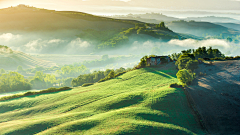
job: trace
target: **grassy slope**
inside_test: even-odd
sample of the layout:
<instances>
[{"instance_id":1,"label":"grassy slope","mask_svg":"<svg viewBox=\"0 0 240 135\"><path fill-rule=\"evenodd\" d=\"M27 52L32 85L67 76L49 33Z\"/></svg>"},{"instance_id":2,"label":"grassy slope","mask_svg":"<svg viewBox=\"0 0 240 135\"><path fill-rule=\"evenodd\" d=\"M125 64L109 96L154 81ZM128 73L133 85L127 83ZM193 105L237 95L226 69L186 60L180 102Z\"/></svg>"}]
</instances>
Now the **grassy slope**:
<instances>
[{"instance_id":1,"label":"grassy slope","mask_svg":"<svg viewBox=\"0 0 240 135\"><path fill-rule=\"evenodd\" d=\"M146 68L132 71L106 82L96 84L92 86L76 88L69 91L47 94L37 95L0 102L0 134L33 134L35 133L40 135L45 134L199 134L203 133L200 127L197 123L188 106L186 97L182 89L168 88L170 83L178 81L177 80L175 75L176 71L173 67L166 70L159 71L155 68Z\"/></svg>"},{"instance_id":2,"label":"grassy slope","mask_svg":"<svg viewBox=\"0 0 240 135\"><path fill-rule=\"evenodd\" d=\"M103 31L104 30L118 29L134 27L134 23L137 23L137 21L131 21L120 20L102 17L92 15L80 12L62 11L47 10L43 9L34 8L26 7L27 8L12 7L14 8L0 9L0 17L2 21L1 22L0 26L1 32L11 32L15 31L30 32L43 31L47 32L61 30L72 30L81 32L81 30L91 29Z\"/></svg>"}]
</instances>

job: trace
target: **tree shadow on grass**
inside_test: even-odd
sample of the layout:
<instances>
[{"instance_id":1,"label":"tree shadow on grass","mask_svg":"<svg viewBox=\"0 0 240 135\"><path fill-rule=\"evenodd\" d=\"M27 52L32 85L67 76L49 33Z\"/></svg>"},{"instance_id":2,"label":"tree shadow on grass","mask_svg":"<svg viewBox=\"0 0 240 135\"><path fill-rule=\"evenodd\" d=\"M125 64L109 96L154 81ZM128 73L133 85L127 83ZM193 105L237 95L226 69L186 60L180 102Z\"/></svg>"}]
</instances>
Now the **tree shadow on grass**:
<instances>
[{"instance_id":1,"label":"tree shadow on grass","mask_svg":"<svg viewBox=\"0 0 240 135\"><path fill-rule=\"evenodd\" d=\"M104 107L102 108L109 110L114 109L118 109L134 105L135 104L137 104L143 101L145 99L140 95L139 95L132 97L132 98L120 100L120 101L113 103L109 105L107 105Z\"/></svg>"},{"instance_id":2,"label":"tree shadow on grass","mask_svg":"<svg viewBox=\"0 0 240 135\"><path fill-rule=\"evenodd\" d=\"M36 134L43 131L58 125L63 123L55 123L52 121L50 122L44 122L36 124L30 125L28 127L20 129L7 133L9 135L29 135ZM94 127L100 123L93 121L89 122L83 122L75 124L62 128L61 130L67 130L68 132L72 132L84 130L88 130Z\"/></svg>"},{"instance_id":3,"label":"tree shadow on grass","mask_svg":"<svg viewBox=\"0 0 240 135\"><path fill-rule=\"evenodd\" d=\"M144 68L145 71L147 71L147 72L151 72L151 73L157 74L162 76L166 78L176 78L176 76L169 75L169 73L163 70L161 70L161 71L160 70L157 70L153 68ZM161 72L163 72L161 73ZM159 72L160 71L160 72Z\"/></svg>"}]
</instances>

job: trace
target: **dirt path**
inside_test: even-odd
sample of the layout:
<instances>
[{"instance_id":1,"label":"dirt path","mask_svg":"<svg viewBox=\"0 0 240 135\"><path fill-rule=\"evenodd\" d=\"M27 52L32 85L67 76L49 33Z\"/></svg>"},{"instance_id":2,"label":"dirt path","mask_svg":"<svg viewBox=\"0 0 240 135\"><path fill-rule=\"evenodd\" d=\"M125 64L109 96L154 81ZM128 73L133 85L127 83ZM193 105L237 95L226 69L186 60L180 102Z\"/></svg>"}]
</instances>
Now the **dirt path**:
<instances>
[{"instance_id":1,"label":"dirt path","mask_svg":"<svg viewBox=\"0 0 240 135\"><path fill-rule=\"evenodd\" d=\"M202 72L207 74L206 76L200 77L196 79L191 87L187 89L188 92L192 98L199 113L205 127L210 134L215 135L240 135L240 60L234 60L232 61L226 61L216 62L212 65L205 64L201 64L197 72Z\"/></svg>"}]
</instances>

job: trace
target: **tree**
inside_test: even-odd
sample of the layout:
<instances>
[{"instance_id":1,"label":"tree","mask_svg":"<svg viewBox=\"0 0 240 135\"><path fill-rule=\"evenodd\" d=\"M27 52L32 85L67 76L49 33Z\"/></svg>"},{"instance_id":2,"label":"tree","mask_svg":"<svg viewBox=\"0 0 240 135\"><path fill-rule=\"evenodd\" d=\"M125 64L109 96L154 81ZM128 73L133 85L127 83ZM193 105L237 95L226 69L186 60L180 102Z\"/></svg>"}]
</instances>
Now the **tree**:
<instances>
[{"instance_id":1,"label":"tree","mask_svg":"<svg viewBox=\"0 0 240 135\"><path fill-rule=\"evenodd\" d=\"M23 72L24 71L21 65L20 64L17 68L17 72Z\"/></svg>"},{"instance_id":2,"label":"tree","mask_svg":"<svg viewBox=\"0 0 240 135\"><path fill-rule=\"evenodd\" d=\"M74 78L66 78L65 80L64 78L62 82L64 83L61 85L71 87L71 83Z\"/></svg>"},{"instance_id":3,"label":"tree","mask_svg":"<svg viewBox=\"0 0 240 135\"><path fill-rule=\"evenodd\" d=\"M3 68L0 70L0 74L3 74L7 72L3 69Z\"/></svg>"},{"instance_id":4,"label":"tree","mask_svg":"<svg viewBox=\"0 0 240 135\"><path fill-rule=\"evenodd\" d=\"M177 65L179 70L187 68L186 67L186 65L188 61L193 60L189 57L187 56L189 55L181 55L178 59L176 63L175 62L176 67Z\"/></svg>"},{"instance_id":5,"label":"tree","mask_svg":"<svg viewBox=\"0 0 240 135\"><path fill-rule=\"evenodd\" d=\"M44 79L44 83L45 82L47 87L52 87L55 82L56 84L56 79L55 75L47 74L46 74Z\"/></svg>"},{"instance_id":6,"label":"tree","mask_svg":"<svg viewBox=\"0 0 240 135\"><path fill-rule=\"evenodd\" d=\"M161 28L159 29L163 28L167 28L165 26L165 24L166 23L163 22L159 23L157 26L156 24L156 28Z\"/></svg>"},{"instance_id":7,"label":"tree","mask_svg":"<svg viewBox=\"0 0 240 135\"><path fill-rule=\"evenodd\" d=\"M147 64L147 60L148 56L147 55L145 56L140 59L140 63L139 63L138 67L145 67Z\"/></svg>"},{"instance_id":8,"label":"tree","mask_svg":"<svg viewBox=\"0 0 240 135\"><path fill-rule=\"evenodd\" d=\"M192 74L187 71L189 70L183 69L181 70L179 70L177 74L176 73L178 80L183 84L181 85L185 86L190 83L191 83L193 79L193 75Z\"/></svg>"},{"instance_id":9,"label":"tree","mask_svg":"<svg viewBox=\"0 0 240 135\"><path fill-rule=\"evenodd\" d=\"M207 49L208 57L210 58L214 58L213 50L212 47L209 47L209 49Z\"/></svg>"},{"instance_id":10,"label":"tree","mask_svg":"<svg viewBox=\"0 0 240 135\"><path fill-rule=\"evenodd\" d=\"M108 76L108 78L114 78L115 76L115 74L113 70L112 69Z\"/></svg>"},{"instance_id":11,"label":"tree","mask_svg":"<svg viewBox=\"0 0 240 135\"><path fill-rule=\"evenodd\" d=\"M46 88L46 84L44 80L41 80L41 79L37 77L37 78L32 79L30 82L32 84L32 88L35 89L45 89Z\"/></svg>"},{"instance_id":12,"label":"tree","mask_svg":"<svg viewBox=\"0 0 240 135\"><path fill-rule=\"evenodd\" d=\"M39 78L39 80L44 81L45 75L42 71L36 71L34 78Z\"/></svg>"},{"instance_id":13,"label":"tree","mask_svg":"<svg viewBox=\"0 0 240 135\"><path fill-rule=\"evenodd\" d=\"M0 76L0 92L7 92L23 90L29 90L31 89L31 85L28 81L28 80L23 78L25 77L17 72L11 72L7 74L2 74L2 76Z\"/></svg>"},{"instance_id":14,"label":"tree","mask_svg":"<svg viewBox=\"0 0 240 135\"><path fill-rule=\"evenodd\" d=\"M186 69L193 71L192 72L196 69L198 68L198 61L196 60L189 60L186 65Z\"/></svg>"},{"instance_id":15,"label":"tree","mask_svg":"<svg viewBox=\"0 0 240 135\"><path fill-rule=\"evenodd\" d=\"M104 76L107 77L112 70L110 69L108 69L104 72Z\"/></svg>"}]
</instances>

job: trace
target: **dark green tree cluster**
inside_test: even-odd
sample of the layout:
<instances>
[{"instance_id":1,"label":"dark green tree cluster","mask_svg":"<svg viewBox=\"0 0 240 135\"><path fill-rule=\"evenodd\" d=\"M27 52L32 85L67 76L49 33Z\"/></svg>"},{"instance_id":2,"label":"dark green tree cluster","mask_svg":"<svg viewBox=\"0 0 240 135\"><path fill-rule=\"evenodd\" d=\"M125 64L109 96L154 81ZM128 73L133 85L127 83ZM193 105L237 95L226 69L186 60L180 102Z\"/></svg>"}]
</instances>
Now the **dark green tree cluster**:
<instances>
[{"instance_id":1,"label":"dark green tree cluster","mask_svg":"<svg viewBox=\"0 0 240 135\"><path fill-rule=\"evenodd\" d=\"M118 69L114 70L116 71L109 69L108 69L104 71L95 71L92 73L81 75L80 75L76 78L73 79L71 83L72 86L74 87L78 86L82 86L84 84L99 82L100 80L105 81L101 79L103 79L108 80L115 77L118 74L126 71L126 69L122 68Z\"/></svg>"},{"instance_id":2,"label":"dark green tree cluster","mask_svg":"<svg viewBox=\"0 0 240 135\"><path fill-rule=\"evenodd\" d=\"M31 85L28 80L24 78L25 77L17 72L9 72L11 73L6 73L1 75L0 78L0 92L8 92L24 90L29 90L31 89Z\"/></svg>"},{"instance_id":3,"label":"dark green tree cluster","mask_svg":"<svg viewBox=\"0 0 240 135\"><path fill-rule=\"evenodd\" d=\"M45 74L41 71L37 71L35 74L35 75L30 81L31 84L33 89L43 89L51 87L53 87L57 82L55 75L51 74Z\"/></svg>"},{"instance_id":4,"label":"dark green tree cluster","mask_svg":"<svg viewBox=\"0 0 240 135\"><path fill-rule=\"evenodd\" d=\"M169 31L173 32L169 29L167 28L169 27L166 27L164 22L159 23L157 26L156 24L156 29L158 29L166 31Z\"/></svg>"},{"instance_id":5,"label":"dark green tree cluster","mask_svg":"<svg viewBox=\"0 0 240 135\"><path fill-rule=\"evenodd\" d=\"M193 49L192 51L194 55L195 59L202 58L223 58L225 57L224 54L222 54L220 50L216 49L212 49L212 47L209 47L208 49L205 47L199 47L199 48L195 50Z\"/></svg>"}]
</instances>

